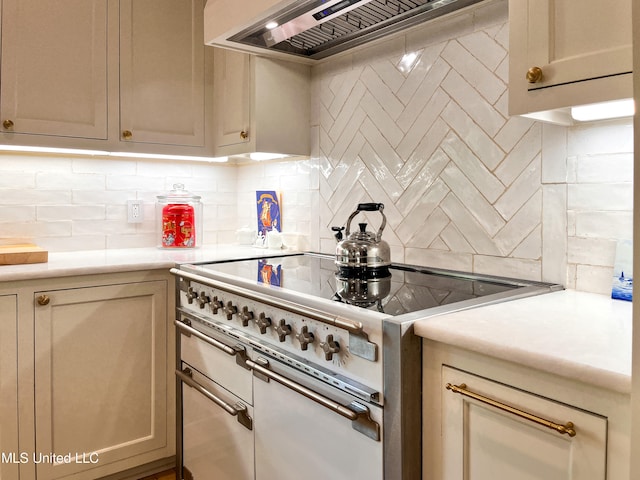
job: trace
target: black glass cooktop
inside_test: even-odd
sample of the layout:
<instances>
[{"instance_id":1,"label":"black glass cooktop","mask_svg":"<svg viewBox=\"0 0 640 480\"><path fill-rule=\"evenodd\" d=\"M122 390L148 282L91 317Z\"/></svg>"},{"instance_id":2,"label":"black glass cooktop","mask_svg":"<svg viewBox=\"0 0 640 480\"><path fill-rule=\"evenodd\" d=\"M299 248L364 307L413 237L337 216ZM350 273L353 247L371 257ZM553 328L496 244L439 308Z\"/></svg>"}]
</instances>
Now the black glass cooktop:
<instances>
[{"instance_id":1,"label":"black glass cooktop","mask_svg":"<svg viewBox=\"0 0 640 480\"><path fill-rule=\"evenodd\" d=\"M346 279L338 278L333 256L313 254L295 254L284 256L206 264L199 267L248 280L314 296L347 303L393 315L399 315L504 292L510 292L530 285L530 283L496 277L481 276L459 272L393 264L390 268L391 276L387 278L370 280Z\"/></svg>"}]
</instances>

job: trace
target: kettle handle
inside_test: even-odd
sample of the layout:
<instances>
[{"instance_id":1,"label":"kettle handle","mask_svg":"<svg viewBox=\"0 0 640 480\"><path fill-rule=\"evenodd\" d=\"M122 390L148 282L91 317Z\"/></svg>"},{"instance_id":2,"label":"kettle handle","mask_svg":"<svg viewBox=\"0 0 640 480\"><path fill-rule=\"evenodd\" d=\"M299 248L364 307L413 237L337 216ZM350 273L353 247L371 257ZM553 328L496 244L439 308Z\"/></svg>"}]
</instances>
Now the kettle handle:
<instances>
[{"instance_id":1,"label":"kettle handle","mask_svg":"<svg viewBox=\"0 0 640 480\"><path fill-rule=\"evenodd\" d=\"M384 204L380 203L359 203L357 207L357 211L378 211L376 210L382 211L384 208Z\"/></svg>"},{"instance_id":2,"label":"kettle handle","mask_svg":"<svg viewBox=\"0 0 640 480\"><path fill-rule=\"evenodd\" d=\"M345 237L349 238L348 237L350 233L350 224L353 219L359 212L364 211L379 211L382 216L382 221L378 231L375 238L378 243L381 239L382 233L386 225L386 217L383 212L384 204L380 203L360 203L357 207L356 211L353 212L348 219L345 233Z\"/></svg>"}]
</instances>

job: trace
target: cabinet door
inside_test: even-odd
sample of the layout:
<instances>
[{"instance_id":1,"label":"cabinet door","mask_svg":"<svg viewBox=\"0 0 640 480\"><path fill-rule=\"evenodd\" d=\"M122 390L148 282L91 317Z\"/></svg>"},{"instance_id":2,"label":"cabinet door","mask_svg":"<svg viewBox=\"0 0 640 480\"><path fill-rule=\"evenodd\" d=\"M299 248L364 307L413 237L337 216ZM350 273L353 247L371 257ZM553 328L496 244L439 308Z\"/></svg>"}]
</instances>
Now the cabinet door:
<instances>
[{"instance_id":1,"label":"cabinet door","mask_svg":"<svg viewBox=\"0 0 640 480\"><path fill-rule=\"evenodd\" d=\"M493 480L498 479L521 480L606 480L606 468L607 419L566 405L448 367L443 367L443 478L450 480ZM464 385L465 391L469 391L531 415L563 425L570 421L574 424L576 434L572 437L541 425L531 418L523 418L498 406L490 405L465 394L457 393L446 388L447 384L458 386Z\"/></svg>"},{"instance_id":2,"label":"cabinet door","mask_svg":"<svg viewBox=\"0 0 640 480\"><path fill-rule=\"evenodd\" d=\"M113 472L113 464L118 461L118 471L167 456L167 395L166 374L167 370L166 307L167 285L165 281L144 282L40 292L36 293L35 326L35 386L36 452L53 453L71 456L59 463L44 462L36 465L38 480L59 478L76 473L75 479L94 479Z\"/></svg>"},{"instance_id":3,"label":"cabinet door","mask_svg":"<svg viewBox=\"0 0 640 480\"><path fill-rule=\"evenodd\" d=\"M204 127L204 84L203 0L176 1L172 0L120 0L120 26L121 30L120 49L120 113L121 141L192 146L203 146L205 134Z\"/></svg>"},{"instance_id":4,"label":"cabinet door","mask_svg":"<svg viewBox=\"0 0 640 480\"><path fill-rule=\"evenodd\" d=\"M2 5L2 37L0 109L2 124L0 131L101 139L107 139L107 0L61 0L53 2L45 2L37 0L3 0Z\"/></svg>"},{"instance_id":5,"label":"cabinet door","mask_svg":"<svg viewBox=\"0 0 640 480\"><path fill-rule=\"evenodd\" d=\"M631 84L632 56L631 0L620 0L613 4L594 0L510 0L510 98L510 113L516 113L602 101L632 96ZM539 67L542 71L541 80L530 84L526 78L527 70L532 67ZM556 99L551 87L575 85L570 89L558 90ZM590 87L574 84L590 80L596 82ZM601 81L608 78L607 84ZM529 106L522 104L528 101Z\"/></svg>"},{"instance_id":6,"label":"cabinet door","mask_svg":"<svg viewBox=\"0 0 640 480\"><path fill-rule=\"evenodd\" d=\"M18 447L18 420L17 387L17 301L16 295L0 296L0 456L0 479L10 480L19 479L18 466L20 459L20 453Z\"/></svg>"},{"instance_id":7,"label":"cabinet door","mask_svg":"<svg viewBox=\"0 0 640 480\"><path fill-rule=\"evenodd\" d=\"M216 48L214 55L214 104L216 123L216 143L218 147L247 143L250 141L249 136L250 118L251 95L250 91L251 81L251 55L244 53L223 49Z\"/></svg>"}]
</instances>

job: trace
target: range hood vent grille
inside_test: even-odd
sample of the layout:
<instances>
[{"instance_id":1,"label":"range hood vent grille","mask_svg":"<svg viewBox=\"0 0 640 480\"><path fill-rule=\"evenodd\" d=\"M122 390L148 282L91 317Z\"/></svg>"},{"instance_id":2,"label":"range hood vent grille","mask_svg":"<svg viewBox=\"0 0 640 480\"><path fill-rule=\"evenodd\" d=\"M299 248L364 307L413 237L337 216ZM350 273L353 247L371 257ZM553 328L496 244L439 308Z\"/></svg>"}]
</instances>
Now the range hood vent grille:
<instances>
[{"instance_id":1,"label":"range hood vent grille","mask_svg":"<svg viewBox=\"0 0 640 480\"><path fill-rule=\"evenodd\" d=\"M337 6L349 3L350 7L344 9L344 13L336 12L316 21L311 19L314 24L298 33L294 31L300 23L309 24L310 20L309 12L326 2L328 0L316 0L297 3L276 15L238 33L227 40L248 45L287 53L318 60L343 51L476 3L483 0L355 0L340 2ZM282 30L293 30L295 34L289 35L283 39L279 38L264 26L270 21L275 21L278 25L285 26ZM306 20L299 21L305 15Z\"/></svg>"}]
</instances>

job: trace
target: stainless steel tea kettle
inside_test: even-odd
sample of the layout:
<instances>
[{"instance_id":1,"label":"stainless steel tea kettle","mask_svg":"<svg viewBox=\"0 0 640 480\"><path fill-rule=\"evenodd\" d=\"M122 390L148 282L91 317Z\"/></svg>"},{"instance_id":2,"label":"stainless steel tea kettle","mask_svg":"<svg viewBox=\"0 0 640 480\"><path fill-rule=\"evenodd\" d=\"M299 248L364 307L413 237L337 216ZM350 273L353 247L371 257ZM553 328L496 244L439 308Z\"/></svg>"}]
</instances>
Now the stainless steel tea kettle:
<instances>
[{"instance_id":1,"label":"stainless steel tea kettle","mask_svg":"<svg viewBox=\"0 0 640 480\"><path fill-rule=\"evenodd\" d=\"M348 219L345 234L345 239L341 239L343 227L331 227L336 233L336 237L339 241L336 247L336 264L340 270L339 275L346 277L364 275L372 278L389 276L388 266L390 265L390 246L381 239L383 230L386 225L386 217L383 212L384 207L383 203L360 203ZM351 222L356 215L364 211L379 211L382 216L382 222L376 234L366 230L367 223L359 223L359 231L351 232Z\"/></svg>"}]
</instances>

